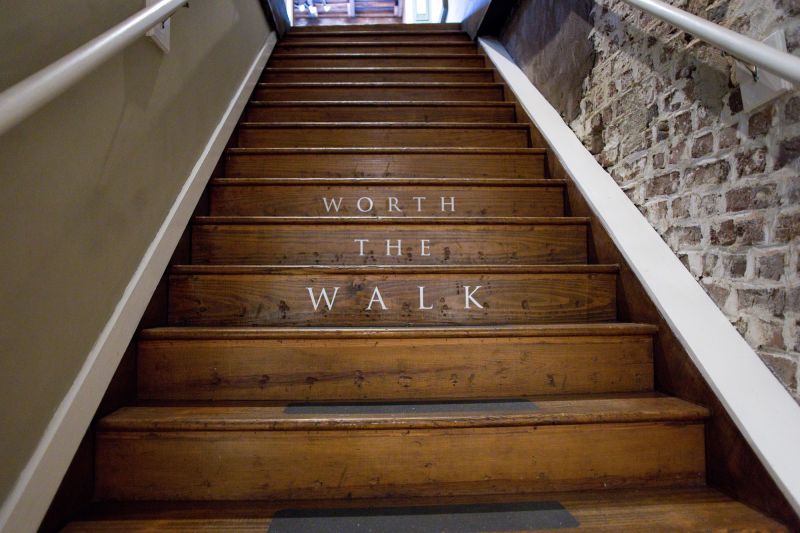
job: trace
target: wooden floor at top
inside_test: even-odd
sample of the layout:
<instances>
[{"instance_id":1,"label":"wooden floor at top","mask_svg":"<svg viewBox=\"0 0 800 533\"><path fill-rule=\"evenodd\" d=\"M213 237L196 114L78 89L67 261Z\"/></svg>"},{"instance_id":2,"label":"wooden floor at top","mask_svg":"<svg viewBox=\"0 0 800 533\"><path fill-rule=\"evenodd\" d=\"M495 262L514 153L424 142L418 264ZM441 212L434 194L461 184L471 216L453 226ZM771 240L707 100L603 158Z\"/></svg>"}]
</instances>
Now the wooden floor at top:
<instances>
[{"instance_id":1,"label":"wooden floor at top","mask_svg":"<svg viewBox=\"0 0 800 533\"><path fill-rule=\"evenodd\" d=\"M539 527L525 531L548 531L651 532L750 531L771 532L788 531L781 525L709 488L606 491L600 493L557 493L533 495L506 495L499 497L441 498L419 502L412 500L359 500L327 502L290 502L284 503L250 502L105 504L95 508L81 520L71 523L63 533L130 532L212 532L269 533L274 514L282 509L331 509L377 507L381 508L416 505L459 505L519 502L550 502L565 510L572 519L566 527L543 529ZM462 529L476 533L500 531L490 527L483 529ZM290 523L280 530L291 531Z\"/></svg>"}]
</instances>

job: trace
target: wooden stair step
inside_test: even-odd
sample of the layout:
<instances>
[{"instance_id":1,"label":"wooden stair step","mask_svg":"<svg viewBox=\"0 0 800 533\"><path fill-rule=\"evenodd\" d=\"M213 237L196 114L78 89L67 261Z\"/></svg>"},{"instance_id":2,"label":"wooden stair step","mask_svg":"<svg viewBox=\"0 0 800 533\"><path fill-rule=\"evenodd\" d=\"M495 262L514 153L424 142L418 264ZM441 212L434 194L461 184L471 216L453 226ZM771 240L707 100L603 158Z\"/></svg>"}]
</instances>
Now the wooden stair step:
<instances>
[{"instance_id":1,"label":"wooden stair step","mask_svg":"<svg viewBox=\"0 0 800 533\"><path fill-rule=\"evenodd\" d=\"M378 148L231 148L226 151L225 176L229 178L411 178L471 178L504 180L513 179L524 180L545 178L544 162L546 153L543 149L475 148Z\"/></svg>"},{"instance_id":2,"label":"wooden stair step","mask_svg":"<svg viewBox=\"0 0 800 533\"><path fill-rule=\"evenodd\" d=\"M485 264L529 265L534 264L579 264L587 262L587 237L588 219L577 218L469 217L389 217L378 219L359 217L328 216L324 217L196 217L192 230L192 261L201 264L341 265L382 264L470 265Z\"/></svg>"},{"instance_id":3,"label":"wooden stair step","mask_svg":"<svg viewBox=\"0 0 800 533\"><path fill-rule=\"evenodd\" d=\"M319 101L315 102L300 101L263 102L249 102L242 120L253 122L287 122L291 121L314 122L377 122L381 121L398 122L448 122L471 123L503 123L516 122L515 104L507 102L397 102L373 101L351 102Z\"/></svg>"},{"instance_id":4,"label":"wooden stair step","mask_svg":"<svg viewBox=\"0 0 800 533\"><path fill-rule=\"evenodd\" d=\"M366 41L336 41L330 42L318 40L298 40L282 41L275 48L273 54L277 55L315 53L373 53L390 54L394 53L407 54L426 54L430 53L449 54L477 54L477 45L472 42L466 42L458 40L450 41L397 41L393 42L388 40Z\"/></svg>"},{"instance_id":5,"label":"wooden stair step","mask_svg":"<svg viewBox=\"0 0 800 533\"><path fill-rule=\"evenodd\" d=\"M254 100L293 101L368 101L380 100L391 101L437 101L441 100L462 101L484 100L489 101L502 101L504 97L504 85L500 83L433 83L395 82L391 83L371 82L327 82L325 83L259 83L253 94Z\"/></svg>"},{"instance_id":6,"label":"wooden stair step","mask_svg":"<svg viewBox=\"0 0 800 533\"><path fill-rule=\"evenodd\" d=\"M218 216L365 216L422 216L447 218L454 215L476 217L559 217L564 215L564 192L566 184L560 180L529 180L522 184L517 180L502 181L494 180L485 181L456 179L436 181L426 180L414 180L390 181L366 178L336 179L276 179L218 178L211 181L210 198L210 214ZM455 212L449 211L447 202L454 198Z\"/></svg>"},{"instance_id":7,"label":"wooden stair step","mask_svg":"<svg viewBox=\"0 0 800 533\"><path fill-rule=\"evenodd\" d=\"M260 78L260 82L271 83L327 82L420 82L424 83L435 82L494 82L494 74L491 69L479 68L424 68L394 67L390 68L380 67L363 68L266 68Z\"/></svg>"},{"instance_id":8,"label":"wooden stair step","mask_svg":"<svg viewBox=\"0 0 800 533\"><path fill-rule=\"evenodd\" d=\"M427 407L417 404L409 413L392 406L385 415L369 407L343 404L317 407L306 405L129 407L122 409L100 420L96 440L96 493L104 499L209 500L356 498L386 496L423 496L635 487L690 486L704 483L704 409L675 398L648 395L605 398L599 397L511 402L462 403Z\"/></svg>"},{"instance_id":9,"label":"wooden stair step","mask_svg":"<svg viewBox=\"0 0 800 533\"><path fill-rule=\"evenodd\" d=\"M341 525L340 531L358 531L376 518L386 518L375 531L386 533L404 533L410 530L408 519L416 517L442 517L442 523L424 524L428 531L456 530L459 524L446 519L467 514L473 527L476 513L488 513L471 532L488 533L506 525L521 533L541 531L545 528L567 528L571 531L650 533L654 531L679 531L687 533L705 533L709 531L743 531L769 533L785 533L787 528L714 489L706 487L607 490L534 494L423 498L317 501L265 502L175 502L99 503L65 528L63 533L135 532L194 532L285 533L299 531L314 533L329 531L328 524ZM521 510L520 504L538 510L543 516L533 516L527 526L517 523ZM553 513L558 513L555 525Z\"/></svg>"},{"instance_id":10,"label":"wooden stair step","mask_svg":"<svg viewBox=\"0 0 800 533\"><path fill-rule=\"evenodd\" d=\"M240 122L235 139L239 147L492 147L525 148L530 147L530 127L525 124L508 123L502 124L422 123L393 123L389 122L361 123L348 122L338 123L274 123Z\"/></svg>"},{"instance_id":11,"label":"wooden stair step","mask_svg":"<svg viewBox=\"0 0 800 533\"><path fill-rule=\"evenodd\" d=\"M328 28L314 32L297 32L291 31L286 34L283 42L310 41L341 42L372 42L383 39L394 42L403 42L407 41L418 42L422 41L426 42L443 41L449 42L456 41L472 42L467 33L459 30L428 30L406 31L344 30L336 28Z\"/></svg>"},{"instance_id":12,"label":"wooden stair step","mask_svg":"<svg viewBox=\"0 0 800 533\"><path fill-rule=\"evenodd\" d=\"M649 324L607 324L492 326L484 327L424 328L160 328L141 331L137 353L139 398L145 400L259 400L284 401L405 400L527 397L543 395L636 392L653 390L652 336L657 329Z\"/></svg>"},{"instance_id":13,"label":"wooden stair step","mask_svg":"<svg viewBox=\"0 0 800 533\"><path fill-rule=\"evenodd\" d=\"M96 428L102 432L120 431L133 432L176 431L326 431L378 429L429 429L475 427L559 426L566 425L647 422L694 422L705 419L709 414L706 409L678 398L652 393L579 396L564 398L542 398L469 401L308 403L279 402L275 403L215 405L204 404L123 407L99 420Z\"/></svg>"},{"instance_id":14,"label":"wooden stair step","mask_svg":"<svg viewBox=\"0 0 800 533\"><path fill-rule=\"evenodd\" d=\"M615 265L475 266L411 266L407 265L343 267L319 266L250 266L192 265L173 267L170 279L169 304L169 324L175 326L311 326L473 325L590 322L616 321L616 278L618 269ZM330 307L323 299L323 287L331 303Z\"/></svg>"},{"instance_id":15,"label":"wooden stair step","mask_svg":"<svg viewBox=\"0 0 800 533\"><path fill-rule=\"evenodd\" d=\"M271 56L268 64L269 68L316 68L325 67L330 68L375 67L415 67L482 68L486 67L486 61L483 55L462 53L456 54L433 53L429 52L416 54L402 53L391 54L381 53L312 53L275 55Z\"/></svg>"}]
</instances>

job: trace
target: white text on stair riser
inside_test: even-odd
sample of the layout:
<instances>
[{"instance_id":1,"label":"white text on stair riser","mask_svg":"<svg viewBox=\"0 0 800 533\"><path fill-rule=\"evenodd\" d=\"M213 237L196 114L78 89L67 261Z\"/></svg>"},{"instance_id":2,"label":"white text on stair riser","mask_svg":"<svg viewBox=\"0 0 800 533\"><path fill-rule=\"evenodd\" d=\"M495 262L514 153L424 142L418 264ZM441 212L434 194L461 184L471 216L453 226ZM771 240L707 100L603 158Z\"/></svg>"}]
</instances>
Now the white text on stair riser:
<instances>
[{"instance_id":1,"label":"white text on stair riser","mask_svg":"<svg viewBox=\"0 0 800 533\"><path fill-rule=\"evenodd\" d=\"M324 305L329 311L334 308L336 300L340 287L324 288L319 289L319 293L315 295L315 290L312 286L307 288L311 303L315 311L319 310L324 299ZM483 287L479 285L473 287L464 285L464 309L471 309L475 308L482 309L485 307L475 299L475 294ZM389 309L385 303L379 287L375 286L368 304L364 310L369 311L381 309L385 311ZM425 297L425 286L418 286L419 294L419 299L418 310L430 310L434 309L434 305L427 303Z\"/></svg>"},{"instance_id":2,"label":"white text on stair riser","mask_svg":"<svg viewBox=\"0 0 800 533\"><path fill-rule=\"evenodd\" d=\"M387 197L386 200L387 209L389 213L401 213L407 210L414 210L419 213L423 211L424 208L429 206L429 198L422 196L413 196L410 202L405 202L401 203L399 197ZM358 212L364 213L368 213L374 210L375 206L375 200L368 196L359 197L355 202L355 207ZM323 197L322 199L326 212L330 213L333 212L338 213L341 209L344 197L332 198ZM455 212L456 197L452 196L446 197L443 195L435 205L442 212Z\"/></svg>"}]
</instances>

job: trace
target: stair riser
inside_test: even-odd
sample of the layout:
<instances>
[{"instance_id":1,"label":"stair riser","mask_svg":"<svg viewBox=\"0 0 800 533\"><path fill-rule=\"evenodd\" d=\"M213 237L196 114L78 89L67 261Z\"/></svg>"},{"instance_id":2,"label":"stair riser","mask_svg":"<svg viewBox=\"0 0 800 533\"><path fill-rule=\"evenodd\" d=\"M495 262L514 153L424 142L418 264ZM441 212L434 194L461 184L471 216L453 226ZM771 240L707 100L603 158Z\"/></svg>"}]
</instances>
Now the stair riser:
<instances>
[{"instance_id":1,"label":"stair riser","mask_svg":"<svg viewBox=\"0 0 800 533\"><path fill-rule=\"evenodd\" d=\"M361 224L344 226L340 224L264 225L194 225L192 239L192 261L201 264L336 265L443 265L514 264L525 265L548 264L585 264L587 260L587 227L583 225L416 225Z\"/></svg>"},{"instance_id":2,"label":"stair riser","mask_svg":"<svg viewBox=\"0 0 800 533\"><path fill-rule=\"evenodd\" d=\"M496 274L480 276L473 274L373 274L363 275L315 273L311 276L303 274L181 274L171 276L169 311L171 325L190 326L313 326L472 325L589 322L613 321L616 317L616 275L595 273L533 274ZM321 295L321 288L326 288L332 304L330 311ZM374 291L377 287L386 309L382 309ZM311 288L318 305L316 312L308 288ZM420 303L420 286L426 287ZM333 300L334 287L341 287ZM434 309L419 310L421 304ZM468 302L466 286L472 298Z\"/></svg>"},{"instance_id":3,"label":"stair riser","mask_svg":"<svg viewBox=\"0 0 800 533\"><path fill-rule=\"evenodd\" d=\"M491 71L475 70L462 72L398 71L340 71L342 72L318 70L309 72L294 72L288 71L266 72L259 81L269 83L327 82L418 82L422 83L441 82L495 82L494 77Z\"/></svg>"},{"instance_id":4,"label":"stair riser","mask_svg":"<svg viewBox=\"0 0 800 533\"><path fill-rule=\"evenodd\" d=\"M468 104L460 106L439 106L435 104L420 104L408 106L354 105L288 105L250 106L245 113L245 121L258 122L289 122L293 121L310 122L455 122L474 123L509 123L516 122L516 116L513 107L474 107Z\"/></svg>"},{"instance_id":5,"label":"stair riser","mask_svg":"<svg viewBox=\"0 0 800 533\"><path fill-rule=\"evenodd\" d=\"M406 400L515 398L538 395L636 392L651 391L653 386L652 343L650 336L624 336L498 338L332 339L184 340L143 340L138 343L138 393L142 400L244 400L289 401Z\"/></svg>"},{"instance_id":6,"label":"stair riser","mask_svg":"<svg viewBox=\"0 0 800 533\"><path fill-rule=\"evenodd\" d=\"M225 171L228 178L355 178L434 178L531 179L544 178L544 154L493 154L489 153L469 154L444 153L440 154L412 153L314 153L310 154L289 152L264 154L232 154L228 156Z\"/></svg>"},{"instance_id":7,"label":"stair riser","mask_svg":"<svg viewBox=\"0 0 800 533\"><path fill-rule=\"evenodd\" d=\"M385 41L398 42L451 42L456 41L471 42L469 35L462 32L446 32L442 33L428 32L411 32L407 31L395 32L339 32L339 28L328 28L329 32L322 32L316 33L306 32L301 35L293 32L283 38L282 43L309 42L341 42L345 43Z\"/></svg>"},{"instance_id":8,"label":"stair riser","mask_svg":"<svg viewBox=\"0 0 800 533\"><path fill-rule=\"evenodd\" d=\"M530 146L530 136L527 128L416 128L411 127L397 128L363 128L311 127L271 128L267 127L251 128L244 127L238 130L238 146L243 147L493 147L526 148Z\"/></svg>"},{"instance_id":9,"label":"stair riser","mask_svg":"<svg viewBox=\"0 0 800 533\"><path fill-rule=\"evenodd\" d=\"M371 53L360 56L339 56L333 55L313 57L303 57L293 54L271 57L268 66L272 68L309 68L386 67L413 67L484 68L486 64L484 57L480 55L460 54L456 57L439 57L429 53L425 55L414 55L396 56Z\"/></svg>"},{"instance_id":10,"label":"stair riser","mask_svg":"<svg viewBox=\"0 0 800 533\"><path fill-rule=\"evenodd\" d=\"M562 187L554 186L527 187L523 186L510 187L440 186L421 185L413 186L360 185L356 182L346 186L288 185L240 185L212 186L211 191L211 215L278 216L464 216L499 217L509 216L532 217L562 216L564 212L564 191ZM441 198L447 200L455 197L455 213L441 207ZM389 210L390 202L398 207ZM414 200L415 196L426 200ZM338 212L332 202L339 206Z\"/></svg>"},{"instance_id":11,"label":"stair riser","mask_svg":"<svg viewBox=\"0 0 800 533\"><path fill-rule=\"evenodd\" d=\"M703 424L642 423L490 428L321 431L99 433L97 437L96 492L103 499L224 500L306 499L399 496L429 496L639 487L700 485L704 480Z\"/></svg>"},{"instance_id":12,"label":"stair riser","mask_svg":"<svg viewBox=\"0 0 800 533\"><path fill-rule=\"evenodd\" d=\"M503 88L498 85L457 87L413 86L398 87L394 86L304 86L270 85L260 85L254 92L254 100L277 101L412 101L419 102L434 101L503 101L504 96Z\"/></svg>"}]
</instances>

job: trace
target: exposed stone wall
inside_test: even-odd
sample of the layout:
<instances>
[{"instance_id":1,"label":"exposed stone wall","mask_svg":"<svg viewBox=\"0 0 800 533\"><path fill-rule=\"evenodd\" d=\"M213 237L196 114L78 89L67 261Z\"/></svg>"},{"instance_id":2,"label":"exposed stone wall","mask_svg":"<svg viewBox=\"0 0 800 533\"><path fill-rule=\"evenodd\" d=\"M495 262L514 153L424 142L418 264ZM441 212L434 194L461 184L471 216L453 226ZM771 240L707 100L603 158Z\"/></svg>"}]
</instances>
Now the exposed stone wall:
<instances>
[{"instance_id":1,"label":"exposed stone wall","mask_svg":"<svg viewBox=\"0 0 800 533\"><path fill-rule=\"evenodd\" d=\"M584 82L580 113L571 126L625 191L772 370L798 400L798 361L800 357L800 237L800 92L791 93L749 113L743 111L741 93L731 73L731 60L715 49L699 42L687 47L693 38L617 0L597 0L593 12L592 39L596 55L594 67ZM759 40L781 28L786 30L789 51L800 56L800 0L673 0L672 4Z\"/></svg>"}]
</instances>

